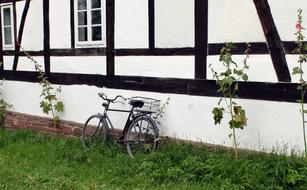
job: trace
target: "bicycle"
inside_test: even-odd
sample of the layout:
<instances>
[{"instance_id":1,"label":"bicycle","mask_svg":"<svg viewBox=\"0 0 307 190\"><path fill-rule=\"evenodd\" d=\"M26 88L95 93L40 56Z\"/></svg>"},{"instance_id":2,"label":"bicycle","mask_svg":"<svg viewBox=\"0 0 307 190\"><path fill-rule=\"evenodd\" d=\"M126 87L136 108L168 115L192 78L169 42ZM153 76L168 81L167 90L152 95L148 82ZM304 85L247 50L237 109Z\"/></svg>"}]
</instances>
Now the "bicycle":
<instances>
[{"instance_id":1,"label":"bicycle","mask_svg":"<svg viewBox=\"0 0 307 190\"><path fill-rule=\"evenodd\" d=\"M153 114L157 112L160 106L160 100L138 96L136 97L129 98L129 104L131 105L131 110L117 109L111 109L109 105L120 102L124 103L118 99L127 101L128 99L118 94L114 99L110 99L103 93L98 93L99 97L106 101L102 103L104 110L102 114L98 113L90 116L86 121L82 131L81 138L82 143L85 148L89 148L94 145L102 141L102 143L108 143L110 136L110 128L115 133L115 137L118 143L126 146L128 154L133 157L135 153L140 152L149 153L155 150L157 146L159 133L157 126L155 122L152 117ZM121 112L125 112L129 113L125 125L120 137L116 131L108 115L109 111Z\"/></svg>"}]
</instances>

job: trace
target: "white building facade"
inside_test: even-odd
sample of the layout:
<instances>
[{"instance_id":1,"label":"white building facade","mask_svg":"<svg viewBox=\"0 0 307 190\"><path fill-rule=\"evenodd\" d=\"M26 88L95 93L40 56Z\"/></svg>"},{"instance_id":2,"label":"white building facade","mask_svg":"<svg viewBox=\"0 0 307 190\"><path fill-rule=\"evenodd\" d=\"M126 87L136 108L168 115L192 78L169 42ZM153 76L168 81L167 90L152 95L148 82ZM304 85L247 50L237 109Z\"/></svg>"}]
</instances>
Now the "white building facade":
<instances>
[{"instance_id":1,"label":"white building facade","mask_svg":"<svg viewBox=\"0 0 307 190\"><path fill-rule=\"evenodd\" d=\"M233 42L237 47L234 51L234 59L239 62L243 61L246 42L251 44L251 54L247 64L251 67L248 71L249 81L240 83L238 102L246 109L248 124L244 130L238 130L239 147L260 150L270 150L277 146L286 146L299 150L303 150L303 138L299 108L295 100L299 98L296 88L297 78L291 76L292 69L297 63L298 55L291 53L295 46L295 28L297 9L303 9L303 16L307 21L307 3L303 0L268 0L268 4L257 5L257 0L95 0L0 0L1 23L0 48L1 76L6 79L2 87L4 99L14 106L9 111L40 116L45 116L39 106L41 90L33 63L22 53L23 49L33 56L43 67L51 82L56 86L61 85L62 93L58 96L65 106L65 110L60 119L84 123L88 116L101 111L101 100L96 94L101 91L112 97L119 94L129 97L134 96L147 96L165 101L170 97L170 103L166 108L159 129L163 135L184 139L231 146L233 141L227 136L231 133L226 121L219 126L215 126L211 111L217 104L220 95L216 93L217 88L208 65L212 64L215 69L220 70L219 53L225 42ZM120 114L113 115L117 128L121 128L126 118ZM260 15L261 10L266 14Z\"/></svg>"}]
</instances>

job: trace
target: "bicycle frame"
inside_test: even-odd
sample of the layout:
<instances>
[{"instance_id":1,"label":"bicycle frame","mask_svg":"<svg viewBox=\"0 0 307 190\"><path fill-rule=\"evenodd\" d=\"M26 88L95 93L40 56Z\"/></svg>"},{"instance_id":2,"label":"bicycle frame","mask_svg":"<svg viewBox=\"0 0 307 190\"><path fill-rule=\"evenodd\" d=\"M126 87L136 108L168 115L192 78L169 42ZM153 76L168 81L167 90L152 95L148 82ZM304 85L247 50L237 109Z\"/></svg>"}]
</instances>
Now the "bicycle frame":
<instances>
[{"instance_id":1,"label":"bicycle frame","mask_svg":"<svg viewBox=\"0 0 307 190\"><path fill-rule=\"evenodd\" d=\"M131 157L133 157L134 152L138 150L148 152L154 151L157 146L157 144L159 133L157 126L154 120L151 116L156 112L153 108L157 108L158 104L160 100L151 99L147 101L148 98L139 99L139 97L130 100L129 103L131 105L131 109L110 109L110 105L117 102L117 98L121 97L124 100L128 100L121 95L117 95L114 99L108 99L106 95L102 93L97 94L104 100L105 100L102 105L104 107L103 112L98 113L90 116L86 121L83 130L82 129L81 141L84 147L87 148L91 147L91 143L99 142L101 139L100 135L102 135L102 139L104 143L107 143L109 139L109 136L113 136L116 141L120 144L126 146L128 152ZM121 112L128 113L127 116L126 122L123 128L122 132L120 132L114 128L114 126L108 113L109 111L114 112ZM141 109L144 105L146 101L145 109ZM110 128L112 131L109 132Z\"/></svg>"},{"instance_id":2,"label":"bicycle frame","mask_svg":"<svg viewBox=\"0 0 307 190\"><path fill-rule=\"evenodd\" d=\"M103 107L105 107L102 117L104 124L109 127L116 133L117 139L117 140L121 140L124 135L126 131L130 125L132 120L134 120L131 118L135 115L137 116L135 117L140 117L150 114L145 112L140 112L134 113L134 107L131 108L131 110L126 110L114 109L110 109L109 107L111 102L108 102L105 106L103 103ZM110 111L117 112L124 112L129 113L129 114L126 121L125 125L122 132L122 136L119 137L114 129L114 127L111 120L108 115L109 110Z\"/></svg>"}]
</instances>

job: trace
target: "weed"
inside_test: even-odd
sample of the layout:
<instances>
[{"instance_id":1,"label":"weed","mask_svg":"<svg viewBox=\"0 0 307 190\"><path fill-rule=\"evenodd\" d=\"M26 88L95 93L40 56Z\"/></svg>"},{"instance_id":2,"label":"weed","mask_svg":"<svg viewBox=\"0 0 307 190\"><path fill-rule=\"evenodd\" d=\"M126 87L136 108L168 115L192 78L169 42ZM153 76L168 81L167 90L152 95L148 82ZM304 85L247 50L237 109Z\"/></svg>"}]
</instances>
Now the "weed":
<instances>
[{"instance_id":1,"label":"weed","mask_svg":"<svg viewBox=\"0 0 307 190\"><path fill-rule=\"evenodd\" d=\"M57 116L56 112L60 113L64 112L64 106L63 102L58 100L57 95L59 93L61 93L61 87L54 89L51 85L46 74L43 70L41 65L27 52L21 47L21 48L26 55L29 60L34 63L35 70L39 73L38 79L40 80L40 84L42 88L42 90L41 95L42 99L40 103L40 107L44 113L48 115L51 111L52 116L54 129L56 128L57 124L59 121L59 116Z\"/></svg>"},{"instance_id":2,"label":"weed","mask_svg":"<svg viewBox=\"0 0 307 190\"><path fill-rule=\"evenodd\" d=\"M228 123L229 126L232 131L231 135L229 136L233 138L233 144L236 157L238 157L237 150L237 144L236 129L243 129L247 124L247 119L245 111L241 106L237 104L236 100L239 89L239 80L248 81L248 76L245 72L249 67L247 64L247 60L249 56L250 45L248 43L245 53L245 57L243 61L243 68L239 68L236 62L232 58L232 50L236 47L231 43L226 43L222 49L220 53L220 60L225 70L219 73L217 72L210 66L213 76L216 81L218 88L218 92L223 97L219 99L218 106L220 107L214 107L212 111L214 116L214 120L215 124L220 124L223 118L224 112L230 115L230 119ZM222 101L224 101L227 107L225 108L221 106Z\"/></svg>"},{"instance_id":3,"label":"weed","mask_svg":"<svg viewBox=\"0 0 307 190\"><path fill-rule=\"evenodd\" d=\"M3 84L3 80L1 80L0 83L0 128L4 128L4 123L7 109L11 107L12 107L12 105L8 103L2 98L2 94L1 90L2 90L1 88Z\"/></svg>"}]
</instances>

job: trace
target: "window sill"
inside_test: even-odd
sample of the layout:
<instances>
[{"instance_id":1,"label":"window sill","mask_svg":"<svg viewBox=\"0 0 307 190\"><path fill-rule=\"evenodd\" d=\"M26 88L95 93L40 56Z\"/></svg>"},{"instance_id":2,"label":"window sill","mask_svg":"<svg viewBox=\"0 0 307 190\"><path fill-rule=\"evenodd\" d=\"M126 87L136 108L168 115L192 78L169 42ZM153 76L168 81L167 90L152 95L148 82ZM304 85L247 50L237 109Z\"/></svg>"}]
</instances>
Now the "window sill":
<instances>
[{"instance_id":1,"label":"window sill","mask_svg":"<svg viewBox=\"0 0 307 190\"><path fill-rule=\"evenodd\" d=\"M99 48L106 47L105 44L101 43L102 44L76 44L75 48Z\"/></svg>"},{"instance_id":2,"label":"window sill","mask_svg":"<svg viewBox=\"0 0 307 190\"><path fill-rule=\"evenodd\" d=\"M15 50L15 47L13 46L3 46L3 50Z\"/></svg>"}]
</instances>

